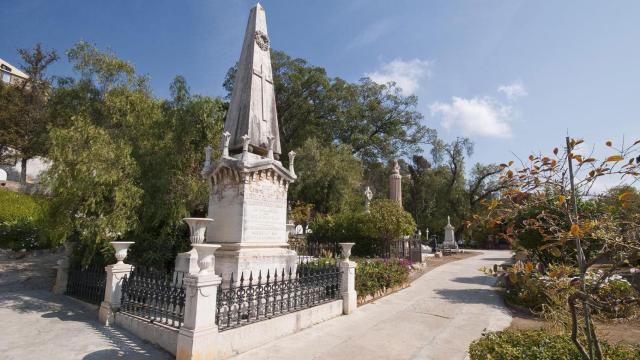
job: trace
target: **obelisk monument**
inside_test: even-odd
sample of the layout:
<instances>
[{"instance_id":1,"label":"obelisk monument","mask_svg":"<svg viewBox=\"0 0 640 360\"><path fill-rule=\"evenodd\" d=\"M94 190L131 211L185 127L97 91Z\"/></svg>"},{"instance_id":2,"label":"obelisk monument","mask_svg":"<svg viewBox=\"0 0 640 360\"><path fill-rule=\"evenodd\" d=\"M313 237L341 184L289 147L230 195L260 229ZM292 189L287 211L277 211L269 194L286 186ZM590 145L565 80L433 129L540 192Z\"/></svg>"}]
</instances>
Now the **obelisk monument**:
<instances>
[{"instance_id":1,"label":"obelisk monument","mask_svg":"<svg viewBox=\"0 0 640 360\"><path fill-rule=\"evenodd\" d=\"M261 270L264 277L267 271L295 270L297 257L295 252L288 249L286 230L287 198L288 185L296 179L293 167L294 153L289 153L289 168L285 168L279 160L281 150L278 132L278 124L269 48L270 42L267 31L265 11L258 3L250 12L229 109L225 122L221 158L212 163L206 163L202 173L209 182L210 190L208 217L215 220L207 228L206 242L222 245L215 253L215 272L223 276L224 281L228 281L232 272L237 281L243 272L246 278L251 270L255 278Z\"/></svg>"}]
</instances>

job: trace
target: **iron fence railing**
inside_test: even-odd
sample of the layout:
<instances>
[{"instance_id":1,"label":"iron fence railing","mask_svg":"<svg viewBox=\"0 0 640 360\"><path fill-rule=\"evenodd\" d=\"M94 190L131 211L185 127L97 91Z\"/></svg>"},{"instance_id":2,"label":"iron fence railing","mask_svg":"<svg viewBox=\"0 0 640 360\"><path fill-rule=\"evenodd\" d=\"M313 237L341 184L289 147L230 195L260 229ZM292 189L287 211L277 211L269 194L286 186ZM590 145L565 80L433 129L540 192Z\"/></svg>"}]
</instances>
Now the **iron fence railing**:
<instances>
[{"instance_id":1,"label":"iron fence railing","mask_svg":"<svg viewBox=\"0 0 640 360\"><path fill-rule=\"evenodd\" d=\"M216 321L219 331L235 328L318 305L338 299L340 295L340 280L341 274L336 261L317 261L298 264L296 269L269 271L265 274L259 271L256 277L251 271L248 275L241 274L239 279L232 274L229 282L221 285L218 291L216 314Z\"/></svg>"},{"instance_id":2,"label":"iron fence railing","mask_svg":"<svg viewBox=\"0 0 640 360\"><path fill-rule=\"evenodd\" d=\"M121 312L141 317L150 321L177 328L181 326L184 320L185 290L183 285L184 273L164 272L136 266L133 271L124 277L122 284Z\"/></svg>"},{"instance_id":3,"label":"iron fence railing","mask_svg":"<svg viewBox=\"0 0 640 360\"><path fill-rule=\"evenodd\" d=\"M339 243L329 242L326 243L312 242L305 241L300 243L290 245L290 249L296 251L299 257L307 258L308 257L317 258L321 257L330 258L336 258L340 256L341 252L341 247Z\"/></svg>"},{"instance_id":4,"label":"iron fence railing","mask_svg":"<svg viewBox=\"0 0 640 360\"><path fill-rule=\"evenodd\" d=\"M104 298L106 279L106 273L104 267L96 265L94 265L84 269L78 267L70 269L68 279L66 291L66 295L73 297L92 304L100 304Z\"/></svg>"},{"instance_id":5,"label":"iron fence railing","mask_svg":"<svg viewBox=\"0 0 640 360\"><path fill-rule=\"evenodd\" d=\"M381 250L382 250L379 256L386 259L393 258L404 259L409 261L412 263L418 263L422 261L422 247L421 240L416 237L409 237L411 238L397 240L385 241Z\"/></svg>"}]
</instances>

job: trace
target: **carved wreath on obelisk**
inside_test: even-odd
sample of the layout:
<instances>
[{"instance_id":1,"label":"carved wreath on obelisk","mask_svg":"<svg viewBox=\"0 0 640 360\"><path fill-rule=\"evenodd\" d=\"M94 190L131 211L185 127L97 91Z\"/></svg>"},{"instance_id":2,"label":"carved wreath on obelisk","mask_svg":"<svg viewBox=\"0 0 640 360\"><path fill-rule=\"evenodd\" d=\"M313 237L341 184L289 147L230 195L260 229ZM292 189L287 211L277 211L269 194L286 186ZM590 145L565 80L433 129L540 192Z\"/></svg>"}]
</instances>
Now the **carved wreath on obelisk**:
<instances>
[{"instance_id":1,"label":"carved wreath on obelisk","mask_svg":"<svg viewBox=\"0 0 640 360\"><path fill-rule=\"evenodd\" d=\"M255 32L255 40L258 47L264 51L267 51L269 48L269 39L267 35L263 32L259 30Z\"/></svg>"}]
</instances>

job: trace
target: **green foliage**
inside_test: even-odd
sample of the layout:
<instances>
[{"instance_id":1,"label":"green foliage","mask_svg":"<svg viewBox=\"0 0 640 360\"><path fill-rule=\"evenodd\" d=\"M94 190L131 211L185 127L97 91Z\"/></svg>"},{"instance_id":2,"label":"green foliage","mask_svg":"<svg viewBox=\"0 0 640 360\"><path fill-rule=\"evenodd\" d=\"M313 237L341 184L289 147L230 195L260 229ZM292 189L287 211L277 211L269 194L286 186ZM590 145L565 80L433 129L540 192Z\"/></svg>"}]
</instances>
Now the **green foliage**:
<instances>
[{"instance_id":1,"label":"green foliage","mask_svg":"<svg viewBox=\"0 0 640 360\"><path fill-rule=\"evenodd\" d=\"M406 283L409 279L409 266L407 262L400 260L393 259L389 260L375 259L367 259L357 261L355 287L359 296L375 295L378 291L394 287Z\"/></svg>"},{"instance_id":2,"label":"green foliage","mask_svg":"<svg viewBox=\"0 0 640 360\"><path fill-rule=\"evenodd\" d=\"M374 200L370 205L370 212L369 216L372 231L375 237L385 241L398 239L404 236L413 234L416 229L416 224L410 213L406 212L399 204L387 199Z\"/></svg>"},{"instance_id":3,"label":"green foliage","mask_svg":"<svg viewBox=\"0 0 640 360\"><path fill-rule=\"evenodd\" d=\"M473 342L469 348L469 355L471 360L528 360L532 359L541 360L582 360L582 357L568 335L558 335L539 330L526 330L524 331L510 331L494 332L486 334L480 339ZM614 360L631 360L640 358L640 348L624 345L612 345L602 342L603 358Z\"/></svg>"},{"instance_id":4,"label":"green foliage","mask_svg":"<svg viewBox=\"0 0 640 360\"><path fill-rule=\"evenodd\" d=\"M0 156L9 147L18 152L16 155L22 159L21 183L26 182L27 160L36 156L43 156L46 151L47 131L50 121L46 108L46 104L51 85L50 81L45 74L47 67L58 59L56 51L46 52L39 43L31 50L21 49L17 50L22 59L24 72L28 75L28 79L18 84L0 84L0 136Z\"/></svg>"},{"instance_id":5,"label":"green foliage","mask_svg":"<svg viewBox=\"0 0 640 360\"><path fill-rule=\"evenodd\" d=\"M299 179L292 185L290 194L293 201L300 201L314 204L315 210L321 213L335 213L354 207L357 198L362 176L362 165L351 153L350 147L346 146L324 145L314 138L309 138L300 148L296 149L296 172Z\"/></svg>"},{"instance_id":6,"label":"green foliage","mask_svg":"<svg viewBox=\"0 0 640 360\"><path fill-rule=\"evenodd\" d=\"M146 79L136 74L133 65L116 57L113 52L102 52L87 42L80 42L66 53L79 75L79 79L67 78L60 81L49 101L49 110L55 125L50 133L58 138L53 140L49 157L55 160L50 182L56 199L56 209L63 208L67 214L85 214L88 209L100 220L96 223L62 216L54 217L58 239L82 239L83 245L78 247L86 264L95 255L101 256L104 242L114 238L136 241L130 252L130 262L164 268L172 263L176 252L186 250L188 229L182 222L183 216L205 216L209 188L200 173L204 158L204 148L209 145L217 149L226 105L220 100L191 94L184 78L178 77L170 84L171 100L163 101L153 96L147 87Z\"/></svg>"},{"instance_id":7,"label":"green foliage","mask_svg":"<svg viewBox=\"0 0 640 360\"><path fill-rule=\"evenodd\" d=\"M141 191L135 182L139 170L131 156L131 147L122 141L111 138L106 130L92 124L84 118L74 118L72 126L67 129L53 129L50 134L51 140L51 148L49 154L52 164L43 181L54 191L54 195L51 208L52 230L57 239L75 238L86 245L85 264L89 262L100 243L116 240L137 223L135 211L140 201Z\"/></svg>"},{"instance_id":8,"label":"green foliage","mask_svg":"<svg viewBox=\"0 0 640 360\"><path fill-rule=\"evenodd\" d=\"M349 211L336 214L337 215L317 216L311 221L310 226L312 233L308 234L307 238L309 242L325 242L329 243L354 242L355 244L352 250L353 256L376 256L379 240L373 237L369 215L362 212L351 212Z\"/></svg>"},{"instance_id":9,"label":"green foliage","mask_svg":"<svg viewBox=\"0 0 640 360\"><path fill-rule=\"evenodd\" d=\"M13 250L45 248L51 246L46 229L46 215L49 204L47 199L43 197L14 192L4 189L0 189L0 203L3 204L0 208L0 248L8 248Z\"/></svg>"}]
</instances>

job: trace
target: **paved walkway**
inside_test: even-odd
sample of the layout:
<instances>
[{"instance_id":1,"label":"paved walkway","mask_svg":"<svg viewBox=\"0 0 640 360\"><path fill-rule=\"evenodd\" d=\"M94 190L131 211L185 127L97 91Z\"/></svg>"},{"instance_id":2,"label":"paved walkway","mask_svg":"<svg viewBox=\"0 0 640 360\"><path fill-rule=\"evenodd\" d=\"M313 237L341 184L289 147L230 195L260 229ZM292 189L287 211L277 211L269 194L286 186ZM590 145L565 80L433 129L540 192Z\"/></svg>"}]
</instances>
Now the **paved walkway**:
<instances>
[{"instance_id":1,"label":"paved walkway","mask_svg":"<svg viewBox=\"0 0 640 360\"><path fill-rule=\"evenodd\" d=\"M478 272L479 268L507 261L511 254L507 251L484 251L481 255L443 265L429 272L414 282L411 287L360 308L354 314L334 319L240 355L235 359L331 359L335 360L380 359L439 359L448 360L465 359L468 345L486 330L502 330L510 325L511 318L500 297L492 287L495 279Z\"/></svg>"},{"instance_id":2,"label":"paved walkway","mask_svg":"<svg viewBox=\"0 0 640 360\"><path fill-rule=\"evenodd\" d=\"M97 321L97 310L65 296L52 294L49 290L55 273L51 268L57 257L48 256L18 260L0 259L0 359L7 360L45 359L50 360L69 360L82 359L86 360L137 359L173 359L169 354L143 341L122 329L102 326Z\"/></svg>"}]
</instances>

